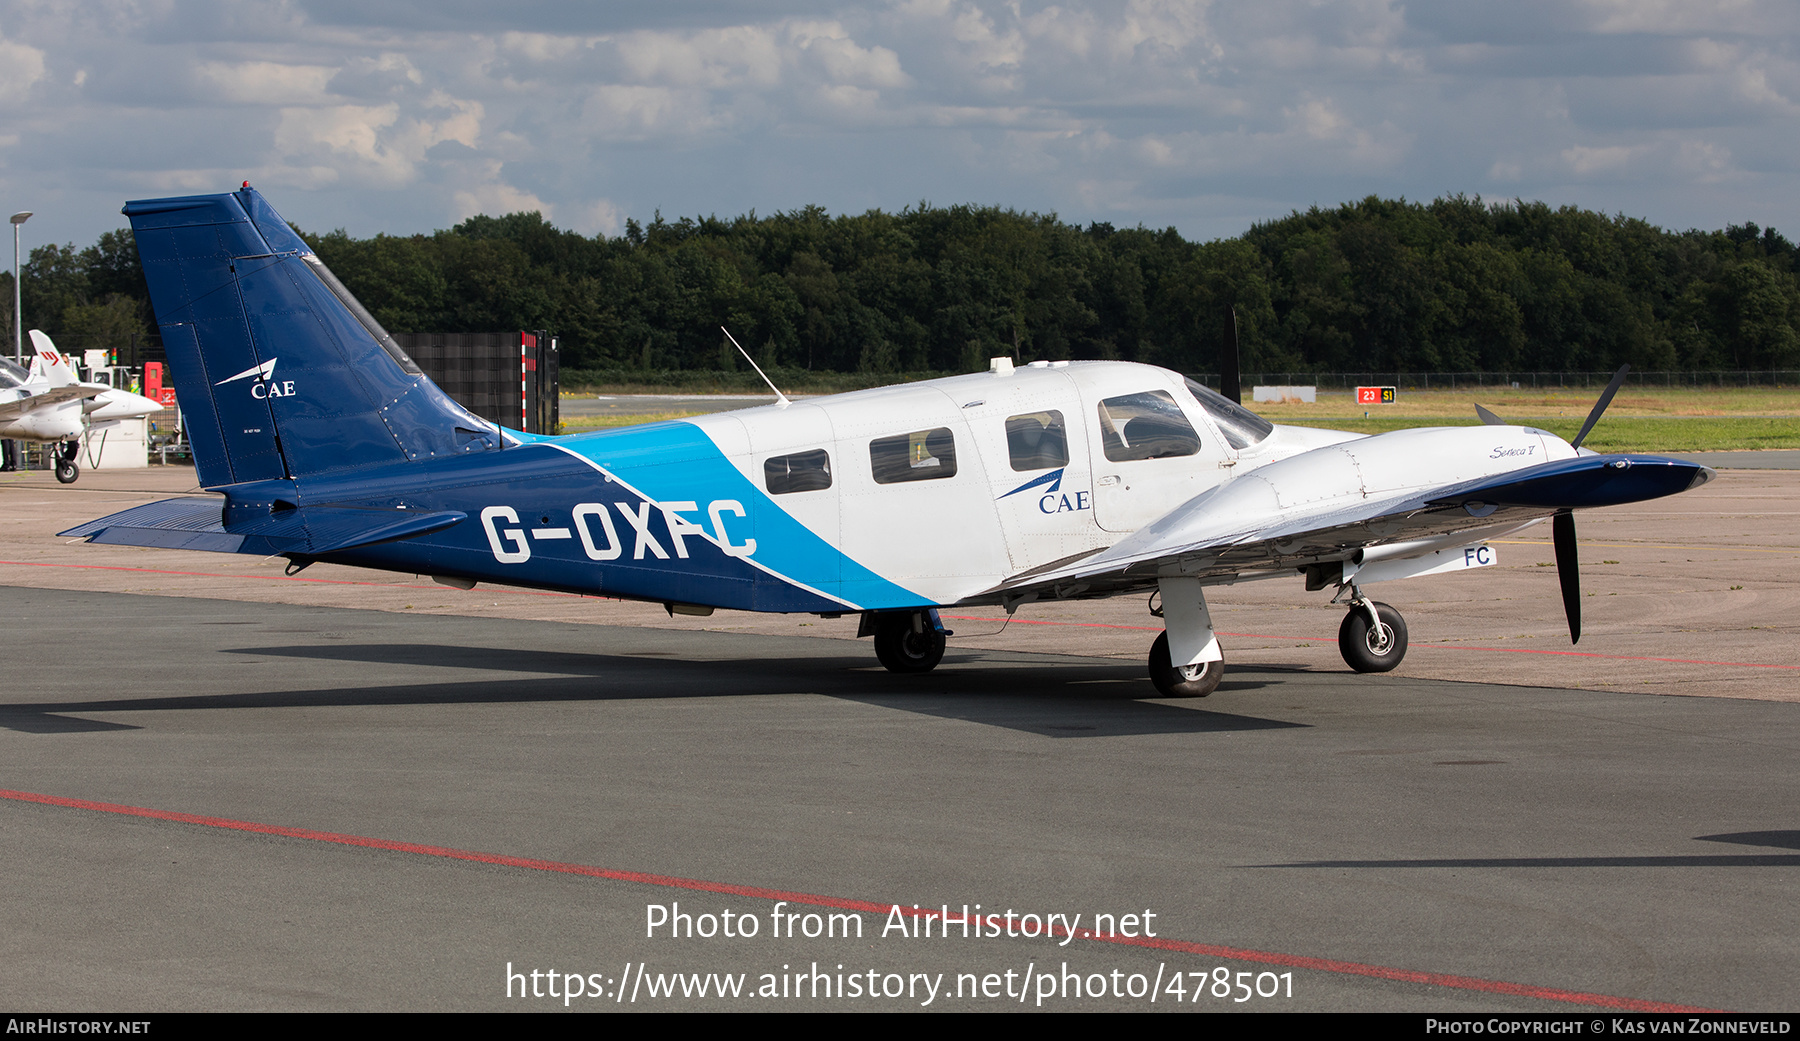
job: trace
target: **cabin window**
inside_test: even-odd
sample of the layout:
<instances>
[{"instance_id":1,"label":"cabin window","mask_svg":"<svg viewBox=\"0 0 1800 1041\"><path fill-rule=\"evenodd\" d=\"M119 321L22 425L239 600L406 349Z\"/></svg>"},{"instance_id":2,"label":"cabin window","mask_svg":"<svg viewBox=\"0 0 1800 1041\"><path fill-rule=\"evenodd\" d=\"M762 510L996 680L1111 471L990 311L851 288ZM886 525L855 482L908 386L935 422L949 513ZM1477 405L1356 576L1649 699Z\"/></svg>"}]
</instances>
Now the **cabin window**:
<instances>
[{"instance_id":1,"label":"cabin window","mask_svg":"<svg viewBox=\"0 0 1800 1041\"><path fill-rule=\"evenodd\" d=\"M829 453L822 449L769 458L764 464L765 486L770 493L775 495L829 489L832 484L832 478Z\"/></svg>"},{"instance_id":2,"label":"cabin window","mask_svg":"<svg viewBox=\"0 0 1800 1041\"><path fill-rule=\"evenodd\" d=\"M1265 440L1274 430L1273 424L1233 401L1190 379L1186 381L1189 391L1218 426L1226 441L1236 450L1241 450Z\"/></svg>"},{"instance_id":3,"label":"cabin window","mask_svg":"<svg viewBox=\"0 0 1800 1041\"><path fill-rule=\"evenodd\" d=\"M1106 459L1117 462L1187 456L1198 453L1200 445L1199 437L1170 394L1165 391L1158 390L1102 400L1097 409Z\"/></svg>"},{"instance_id":4,"label":"cabin window","mask_svg":"<svg viewBox=\"0 0 1800 1041\"><path fill-rule=\"evenodd\" d=\"M953 477L957 470L953 433L942 427L875 439L870 444L871 467L876 484L891 484Z\"/></svg>"},{"instance_id":5,"label":"cabin window","mask_svg":"<svg viewBox=\"0 0 1800 1041\"><path fill-rule=\"evenodd\" d=\"M1069 460L1064 419L1061 411L1050 410L1036 413L1008 417L1005 428L1011 466L1015 471L1022 472L1066 466Z\"/></svg>"}]
</instances>

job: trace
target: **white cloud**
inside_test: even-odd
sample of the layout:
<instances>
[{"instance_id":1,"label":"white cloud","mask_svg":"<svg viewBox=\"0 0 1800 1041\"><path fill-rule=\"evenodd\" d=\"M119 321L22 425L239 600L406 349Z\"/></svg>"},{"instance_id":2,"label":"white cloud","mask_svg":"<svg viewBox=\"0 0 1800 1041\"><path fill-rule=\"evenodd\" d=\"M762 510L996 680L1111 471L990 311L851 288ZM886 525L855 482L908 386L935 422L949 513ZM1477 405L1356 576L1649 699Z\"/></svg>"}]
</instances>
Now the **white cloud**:
<instances>
[{"instance_id":1,"label":"white cloud","mask_svg":"<svg viewBox=\"0 0 1800 1041\"><path fill-rule=\"evenodd\" d=\"M195 68L195 75L214 98L223 103L244 105L281 106L326 104L330 99L326 88L337 69L321 65L292 65L266 61L235 62L205 62Z\"/></svg>"},{"instance_id":2,"label":"white cloud","mask_svg":"<svg viewBox=\"0 0 1800 1041\"><path fill-rule=\"evenodd\" d=\"M343 105L314 108L282 108L274 139L278 150L291 158L340 159L339 172L368 180L381 187L397 187L412 184L427 150L445 142L456 142L468 148L477 148L483 110L480 103L452 98L441 92L433 92L420 111L403 115L399 103L376 106Z\"/></svg>"},{"instance_id":3,"label":"white cloud","mask_svg":"<svg viewBox=\"0 0 1800 1041\"><path fill-rule=\"evenodd\" d=\"M539 212L548 220L553 216L554 207L534 194L496 180L456 191L453 197L452 220L458 222L479 214L500 215L517 212Z\"/></svg>"},{"instance_id":4,"label":"white cloud","mask_svg":"<svg viewBox=\"0 0 1800 1041\"><path fill-rule=\"evenodd\" d=\"M45 76L45 52L38 48L0 36L0 102L20 103L28 90Z\"/></svg>"},{"instance_id":5,"label":"white cloud","mask_svg":"<svg viewBox=\"0 0 1800 1041\"><path fill-rule=\"evenodd\" d=\"M1624 169L1647 150L1645 146L1616 146L1594 147L1576 145L1564 149L1560 155L1576 175L1584 177L1599 173L1610 173Z\"/></svg>"},{"instance_id":6,"label":"white cloud","mask_svg":"<svg viewBox=\"0 0 1800 1041\"><path fill-rule=\"evenodd\" d=\"M1632 212L1679 226L1779 220L1800 179L1800 7L1789 0L1354 0L1257 0L892 0L876 6L809 0L739 6L534 7L528 12L305 0L36 0L6 9L0 54L0 140L0 180L10 191L63 193L70 213L102 230L116 222L117 196L227 189L247 175L319 210L308 222L357 232L426 230L449 215L533 208L556 213L579 229L614 233L627 214L767 212L816 202L836 211L973 200L1219 235L1243 230L1218 223L1376 193L1420 198L1502 184L1508 193ZM41 228L64 218L44 207Z\"/></svg>"},{"instance_id":7,"label":"white cloud","mask_svg":"<svg viewBox=\"0 0 1800 1041\"><path fill-rule=\"evenodd\" d=\"M578 207L573 223L574 230L590 236L597 234L613 237L621 233L625 218L618 206L608 199L602 198Z\"/></svg>"}]
</instances>

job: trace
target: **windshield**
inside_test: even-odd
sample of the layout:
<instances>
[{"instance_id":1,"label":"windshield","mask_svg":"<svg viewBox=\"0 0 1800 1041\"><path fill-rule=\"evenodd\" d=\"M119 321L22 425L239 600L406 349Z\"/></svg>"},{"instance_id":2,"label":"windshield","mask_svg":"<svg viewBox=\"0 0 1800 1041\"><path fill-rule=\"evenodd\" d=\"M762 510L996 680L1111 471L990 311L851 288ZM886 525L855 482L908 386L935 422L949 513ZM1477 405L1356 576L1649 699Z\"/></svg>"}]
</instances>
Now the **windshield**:
<instances>
[{"instance_id":1,"label":"windshield","mask_svg":"<svg viewBox=\"0 0 1800 1041\"><path fill-rule=\"evenodd\" d=\"M8 360L0 358L0 389L14 388L22 386L29 378L28 373L22 368Z\"/></svg>"},{"instance_id":2,"label":"windshield","mask_svg":"<svg viewBox=\"0 0 1800 1041\"><path fill-rule=\"evenodd\" d=\"M1185 383L1193 396L1214 421L1229 444L1236 450L1241 450L1261 442L1273 432L1273 424L1220 394L1188 378Z\"/></svg>"}]
</instances>

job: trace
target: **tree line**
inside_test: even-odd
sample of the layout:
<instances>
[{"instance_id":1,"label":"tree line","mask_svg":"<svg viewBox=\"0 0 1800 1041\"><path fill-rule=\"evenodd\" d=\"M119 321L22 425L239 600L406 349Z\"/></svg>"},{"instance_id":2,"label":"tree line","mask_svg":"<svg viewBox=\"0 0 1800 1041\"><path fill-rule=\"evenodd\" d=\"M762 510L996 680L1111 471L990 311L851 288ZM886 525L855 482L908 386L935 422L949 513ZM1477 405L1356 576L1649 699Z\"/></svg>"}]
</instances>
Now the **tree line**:
<instances>
[{"instance_id":1,"label":"tree line","mask_svg":"<svg viewBox=\"0 0 1800 1041\"><path fill-rule=\"evenodd\" d=\"M1524 201L1493 202L1458 195L1423 203L1372 198L1256 224L1240 237L1191 243L1174 230L1067 224L1055 217L990 207L928 205L834 217L818 206L765 216L629 220L622 235L589 237L558 228L536 213L478 216L430 235L353 237L341 230L303 237L391 332L546 330L559 337L564 368L624 370L719 370L739 365L719 327L726 326L765 367L870 373L971 370L991 357L1140 360L1187 371L1216 371L1228 314L1234 313L1245 371L1563 371L1611 369L1624 362L1648 370L1800 369L1800 279L1793 243L1750 222L1716 231L1669 232L1639 219ZM55 245L33 248L21 284L25 319L69 349L137 345L151 357L160 351L131 232L120 229L84 249ZM11 272L0 277L10 327Z\"/></svg>"}]
</instances>

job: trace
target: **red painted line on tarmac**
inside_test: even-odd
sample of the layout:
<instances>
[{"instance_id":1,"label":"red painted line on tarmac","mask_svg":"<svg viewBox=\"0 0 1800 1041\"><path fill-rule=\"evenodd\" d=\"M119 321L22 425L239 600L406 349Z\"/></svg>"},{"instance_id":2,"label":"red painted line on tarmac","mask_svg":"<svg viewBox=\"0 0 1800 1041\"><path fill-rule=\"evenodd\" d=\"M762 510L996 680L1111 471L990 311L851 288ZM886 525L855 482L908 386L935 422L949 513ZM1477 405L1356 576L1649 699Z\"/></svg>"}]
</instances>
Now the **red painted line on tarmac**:
<instances>
[{"instance_id":1,"label":"red painted line on tarmac","mask_svg":"<svg viewBox=\"0 0 1800 1041\"><path fill-rule=\"evenodd\" d=\"M1136 631L1162 631L1162 627L1132 626L1107 623L1085 623L1022 619L1014 618L1009 624L1078 627L1090 627ZM940 613L941 618L963 621L1001 622L1007 619L973 616L955 616ZM1226 635L1248 635L1246 634L1222 634Z\"/></svg>"},{"instance_id":2,"label":"red painted line on tarmac","mask_svg":"<svg viewBox=\"0 0 1800 1041\"><path fill-rule=\"evenodd\" d=\"M1486 651L1513 653L1584 657L1626 661L1638 661L1738 667L1800 670L1800 665L1716 661L1640 656L1613 655L1589 652L1564 651L1541 649L1481 647L1454 645L1417 644L1412 647L1439 650Z\"/></svg>"},{"instance_id":3,"label":"red painted line on tarmac","mask_svg":"<svg viewBox=\"0 0 1800 1041\"><path fill-rule=\"evenodd\" d=\"M1719 661L1605 654L1601 653L1525 648L1510 648L1441 644L1412 644L1410 650L1445 650L1571 656L1624 661L1638 661L1736 667L1800 670L1800 665ZM1133 631L1162 631L1161 627L1130 626L1105 623L1083 623L1014 619L1012 624L1106 628ZM1335 637L1305 636L1219 632L1221 636L1328 644L1335 643ZM1003 621L995 618L941 615L946 619L974 621Z\"/></svg>"},{"instance_id":4,"label":"red painted line on tarmac","mask_svg":"<svg viewBox=\"0 0 1800 1041\"><path fill-rule=\"evenodd\" d=\"M194 577L235 578L320 584L342 584L398 589L434 590L436 585L382 583L350 580L336 580L279 575L230 574L100 565L80 565L0 560L0 565L102 570ZM1428 644L1413 644L1412 649L1449 650L1572 656L1615 660L1757 668L1800 670L1800 665L1734 662L1604 654L1591 652ZM1101 628L1131 631L1162 631L1162 627L1134 626L1107 623L1084 623L1041 620L1013 619L1010 624ZM1282 640L1329 644L1335 639L1328 637L1220 632L1219 635L1241 638ZM603 599L566 593L495 587L489 591L513 595ZM974 616L940 615L950 620L996 622L1004 619Z\"/></svg>"},{"instance_id":5,"label":"red painted line on tarmac","mask_svg":"<svg viewBox=\"0 0 1800 1041\"><path fill-rule=\"evenodd\" d=\"M888 916L896 907L907 917L929 919L942 917L939 910L638 872L299 828L2 789L0 797L8 800L350 846L697 891L719 893ZM1628 1011L1694 1013L1718 1010L1502 981L1152 937L1131 937L1077 928L1073 934L1080 939L1279 966ZM974 926L1005 927L1000 915L974 916ZM1058 926L1050 935L1068 936L1068 929Z\"/></svg>"},{"instance_id":6,"label":"red painted line on tarmac","mask_svg":"<svg viewBox=\"0 0 1800 1041\"><path fill-rule=\"evenodd\" d=\"M350 580L335 580L282 575L236 574L198 572L100 565L82 565L0 560L0 565L29 566L35 567L103 570L194 577L233 578L318 584L343 584L398 589L411 589L432 590L438 585L426 586L422 584L384 583ZM504 588L493 588L492 592L502 592L514 595L527 595L580 598L579 594Z\"/></svg>"}]
</instances>

